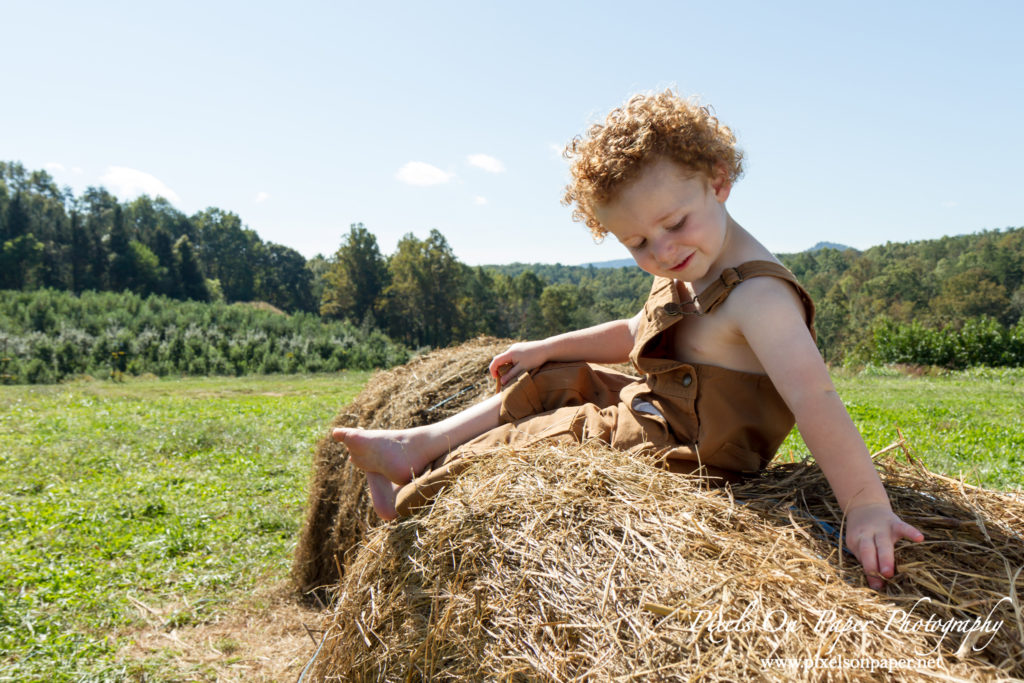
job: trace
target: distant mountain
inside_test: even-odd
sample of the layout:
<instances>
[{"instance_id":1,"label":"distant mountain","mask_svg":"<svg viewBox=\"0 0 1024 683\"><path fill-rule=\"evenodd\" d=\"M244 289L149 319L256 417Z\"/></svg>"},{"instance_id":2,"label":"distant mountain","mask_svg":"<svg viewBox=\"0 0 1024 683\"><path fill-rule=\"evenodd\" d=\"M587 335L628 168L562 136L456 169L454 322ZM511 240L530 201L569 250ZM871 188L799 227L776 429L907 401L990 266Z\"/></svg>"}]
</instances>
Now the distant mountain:
<instances>
[{"instance_id":1,"label":"distant mountain","mask_svg":"<svg viewBox=\"0 0 1024 683\"><path fill-rule=\"evenodd\" d=\"M605 268L615 268L631 266L635 266L635 262L629 258L581 264L577 267L592 267L600 269ZM821 241L805 251L808 252L814 252L828 248L840 251L852 250L859 253L859 251L846 245L832 242Z\"/></svg>"},{"instance_id":2,"label":"distant mountain","mask_svg":"<svg viewBox=\"0 0 1024 683\"><path fill-rule=\"evenodd\" d=\"M837 243L821 241L805 251L810 252L816 252L828 248L840 251L844 251L848 250L859 251L851 247Z\"/></svg>"},{"instance_id":3,"label":"distant mountain","mask_svg":"<svg viewBox=\"0 0 1024 683\"><path fill-rule=\"evenodd\" d=\"M634 260L630 258L624 258L626 259L621 259L598 262L580 264L580 267L609 268L616 268L636 265Z\"/></svg>"}]
</instances>

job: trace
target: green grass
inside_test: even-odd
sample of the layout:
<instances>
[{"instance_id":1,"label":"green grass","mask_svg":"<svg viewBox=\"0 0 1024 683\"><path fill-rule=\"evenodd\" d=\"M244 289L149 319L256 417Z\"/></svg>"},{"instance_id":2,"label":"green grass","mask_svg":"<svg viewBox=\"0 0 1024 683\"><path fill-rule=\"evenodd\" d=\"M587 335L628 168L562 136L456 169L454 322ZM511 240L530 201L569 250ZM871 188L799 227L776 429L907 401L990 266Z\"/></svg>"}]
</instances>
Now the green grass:
<instances>
[{"instance_id":1,"label":"green grass","mask_svg":"<svg viewBox=\"0 0 1024 683\"><path fill-rule=\"evenodd\" d=\"M328 421L359 391L368 373L326 375L78 383L69 385L0 387L0 671L0 681L203 680L203 673L173 671L168 657L119 663L118 656L133 632L147 626L132 599L159 610L165 629L206 622L237 608L259 586L285 580L302 517L311 454ZM933 470L954 475L964 470L969 482L1000 488L1022 488L1024 370L989 370L915 379L877 370L859 376L837 372L836 384L872 451L892 443L899 426L918 456ZM782 458L802 457L807 451L796 433L782 447Z\"/></svg>"},{"instance_id":2,"label":"green grass","mask_svg":"<svg viewBox=\"0 0 1024 683\"><path fill-rule=\"evenodd\" d=\"M82 383L64 386L0 387L0 537L4 538L0 569L0 680L29 681L163 679L159 662L118 664L115 656L130 631L143 625L131 598L156 608L178 605L164 620L167 629L208 620L263 582L283 580L301 521L311 454L328 421L359 391L369 373L351 372L334 375Z\"/></svg>"},{"instance_id":3,"label":"green grass","mask_svg":"<svg viewBox=\"0 0 1024 683\"><path fill-rule=\"evenodd\" d=\"M838 371L833 374L837 389L872 453L880 450L898 438L897 427L907 440L912 452L931 470L952 476L963 475L968 483L999 489L1019 490L1024 488L1024 368L981 368L932 376L910 377L885 369L870 368L865 372L854 374ZM782 456L800 458L809 454L798 434L792 433L779 451Z\"/></svg>"}]
</instances>

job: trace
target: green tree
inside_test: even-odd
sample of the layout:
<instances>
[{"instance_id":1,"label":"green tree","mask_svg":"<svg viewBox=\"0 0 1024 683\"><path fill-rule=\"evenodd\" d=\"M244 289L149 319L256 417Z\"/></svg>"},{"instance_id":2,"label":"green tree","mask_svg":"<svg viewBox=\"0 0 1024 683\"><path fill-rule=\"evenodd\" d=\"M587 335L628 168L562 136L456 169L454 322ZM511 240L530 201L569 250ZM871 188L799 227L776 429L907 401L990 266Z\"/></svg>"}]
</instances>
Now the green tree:
<instances>
[{"instance_id":1,"label":"green tree","mask_svg":"<svg viewBox=\"0 0 1024 683\"><path fill-rule=\"evenodd\" d=\"M530 339L537 338L543 335L543 318L540 306L540 298L545 286L544 282L535 274L528 270L522 272L514 278L508 281L501 295L505 303L505 310L508 317L507 327L510 335L519 338Z\"/></svg>"},{"instance_id":2,"label":"green tree","mask_svg":"<svg viewBox=\"0 0 1024 683\"><path fill-rule=\"evenodd\" d=\"M1011 303L1004 286L995 282L989 278L986 271L981 268L973 268L950 277L943 283L941 294L931 301L932 307L939 320L945 322L962 321L967 318L987 316L1006 322L1012 310Z\"/></svg>"},{"instance_id":3,"label":"green tree","mask_svg":"<svg viewBox=\"0 0 1024 683\"><path fill-rule=\"evenodd\" d=\"M412 344L439 347L447 346L455 337L455 332L461 325L456 295L463 290L463 270L440 231L433 229L426 240L420 240L410 233L401 238L395 254L387 261L392 281L385 291L387 301L388 323L392 336L401 338Z\"/></svg>"},{"instance_id":4,"label":"green tree","mask_svg":"<svg viewBox=\"0 0 1024 683\"><path fill-rule=\"evenodd\" d=\"M323 297L326 286L326 275L330 268L331 264L322 254L318 254L306 261L305 266L310 276L311 298L319 307L319 302L323 302Z\"/></svg>"},{"instance_id":5,"label":"green tree","mask_svg":"<svg viewBox=\"0 0 1024 683\"><path fill-rule=\"evenodd\" d=\"M541 335L549 336L577 329L578 307L578 290L576 286L566 283L560 283L544 288L539 301L542 325Z\"/></svg>"},{"instance_id":6,"label":"green tree","mask_svg":"<svg viewBox=\"0 0 1024 683\"><path fill-rule=\"evenodd\" d=\"M346 318L359 322L376 310L388 281L388 265L379 250L376 238L361 222L350 226L350 232L345 235L324 276L324 285L320 306L321 315L331 318Z\"/></svg>"},{"instance_id":7,"label":"green tree","mask_svg":"<svg viewBox=\"0 0 1024 683\"><path fill-rule=\"evenodd\" d=\"M176 260L178 264L178 276L182 294L185 298L200 301L205 301L209 299L209 294L201 267L189 238L183 235L175 244Z\"/></svg>"},{"instance_id":8,"label":"green tree","mask_svg":"<svg viewBox=\"0 0 1024 683\"><path fill-rule=\"evenodd\" d=\"M178 278L179 268L173 241L170 234L164 228L158 228L153 235L153 251L158 263L158 274L159 280L156 291L164 295L175 298L181 297L180 282Z\"/></svg>"},{"instance_id":9,"label":"green tree","mask_svg":"<svg viewBox=\"0 0 1024 683\"><path fill-rule=\"evenodd\" d=\"M274 243L267 243L259 249L259 265L256 285L258 297L284 310L291 311L304 311L311 312L315 309L311 288L311 275L307 269L304 257L293 249Z\"/></svg>"},{"instance_id":10,"label":"green tree","mask_svg":"<svg viewBox=\"0 0 1024 683\"><path fill-rule=\"evenodd\" d=\"M73 210L70 215L70 244L71 290L79 294L85 287L89 265L89 242L81 223L80 214Z\"/></svg>"},{"instance_id":11,"label":"green tree","mask_svg":"<svg viewBox=\"0 0 1024 683\"><path fill-rule=\"evenodd\" d=\"M152 250L137 240L132 240L129 244L129 256L131 272L130 289L144 296L160 292L163 276L159 260Z\"/></svg>"},{"instance_id":12,"label":"green tree","mask_svg":"<svg viewBox=\"0 0 1024 683\"><path fill-rule=\"evenodd\" d=\"M117 291L132 289L132 284L135 279L134 266L130 249L130 237L126 227L122 210L119 204L115 204L113 210L113 221L107 245L109 251L108 282L110 289Z\"/></svg>"},{"instance_id":13,"label":"green tree","mask_svg":"<svg viewBox=\"0 0 1024 683\"><path fill-rule=\"evenodd\" d=\"M243 227L241 220L236 214L213 208L209 208L191 217L199 237L199 257L203 264L207 277L219 280L227 301L252 301L256 294L256 270L254 266L258 263L261 241L256 233Z\"/></svg>"},{"instance_id":14,"label":"green tree","mask_svg":"<svg viewBox=\"0 0 1024 683\"><path fill-rule=\"evenodd\" d=\"M0 289L15 289L28 288L32 283L33 271L41 261L44 245L36 239L33 234L29 233L6 241L0 244Z\"/></svg>"},{"instance_id":15,"label":"green tree","mask_svg":"<svg viewBox=\"0 0 1024 683\"><path fill-rule=\"evenodd\" d=\"M89 249L90 265L87 283L84 283L84 289L104 289L108 287L108 268L110 261L109 239L114 220L115 209L118 205L116 198L103 188L88 187L78 202L84 220L83 229L90 243Z\"/></svg>"},{"instance_id":16,"label":"green tree","mask_svg":"<svg viewBox=\"0 0 1024 683\"><path fill-rule=\"evenodd\" d=\"M5 234L2 236L4 240L12 240L28 233L30 229L28 212L26 208L23 193L17 191L7 206L5 225Z\"/></svg>"},{"instance_id":17,"label":"green tree","mask_svg":"<svg viewBox=\"0 0 1024 683\"><path fill-rule=\"evenodd\" d=\"M502 327L501 304L494 275L488 270L482 267L472 268L464 267L464 288L459 298L458 309L463 326L459 332L459 337L463 339L483 334L505 336Z\"/></svg>"}]
</instances>

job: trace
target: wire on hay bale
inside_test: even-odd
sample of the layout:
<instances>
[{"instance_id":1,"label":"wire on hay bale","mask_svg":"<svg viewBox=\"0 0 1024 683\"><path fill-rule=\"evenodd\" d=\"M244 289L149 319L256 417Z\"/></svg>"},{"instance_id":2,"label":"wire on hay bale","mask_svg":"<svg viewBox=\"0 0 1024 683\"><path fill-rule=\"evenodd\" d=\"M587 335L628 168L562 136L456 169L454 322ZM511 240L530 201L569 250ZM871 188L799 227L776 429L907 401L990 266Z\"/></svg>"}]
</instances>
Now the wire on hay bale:
<instances>
[{"instance_id":1,"label":"wire on hay bale","mask_svg":"<svg viewBox=\"0 0 1024 683\"><path fill-rule=\"evenodd\" d=\"M893 680L949 679L986 680L1024 676L1024 620L1019 596L1024 585L1024 503L1019 496L978 489L890 456L877 464L898 514L925 532L925 543L899 545L898 572L882 594L868 589L856 561L837 546L842 519L821 470L809 463L772 465L761 477L732 488L708 490L691 477L670 474L597 443L576 446L542 444L528 449L501 449L480 458L422 514L371 529L346 556L345 571L333 591L323 642L307 673L315 680L647 679L876 680L882 673L869 667L922 659L884 673ZM818 668L769 668L769 657L824 662Z\"/></svg>"}]
</instances>

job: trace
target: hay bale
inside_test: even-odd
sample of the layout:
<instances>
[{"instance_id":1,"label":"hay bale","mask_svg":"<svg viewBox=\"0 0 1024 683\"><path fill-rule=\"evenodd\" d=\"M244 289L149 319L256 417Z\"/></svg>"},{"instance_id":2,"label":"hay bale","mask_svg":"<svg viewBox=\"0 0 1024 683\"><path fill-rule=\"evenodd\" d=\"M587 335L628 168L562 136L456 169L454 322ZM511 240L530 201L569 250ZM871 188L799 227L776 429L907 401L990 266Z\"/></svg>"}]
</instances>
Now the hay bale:
<instances>
[{"instance_id":1,"label":"hay bale","mask_svg":"<svg viewBox=\"0 0 1024 683\"><path fill-rule=\"evenodd\" d=\"M487 397L495 389L487 368L493 356L507 348L512 341L481 337L458 346L425 354L400 367L373 375L365 388L334 420L318 444L314 455L306 518L293 559L292 576L296 586L303 594L312 595L337 582L345 567L345 554L362 539L366 530L381 523L373 511L366 490L364 473L348 463L347 449L330 438L331 428L339 426L403 428L439 421Z\"/></svg>"},{"instance_id":2,"label":"hay bale","mask_svg":"<svg viewBox=\"0 0 1024 683\"><path fill-rule=\"evenodd\" d=\"M501 449L480 458L422 514L372 529L354 554L336 590L323 643L308 672L311 680L546 680L634 678L644 680L933 680L937 678L979 680L1024 676L1024 622L1021 615L1024 503L1019 496L985 491L933 474L918 465L890 459L878 464L896 511L926 534L925 544L902 544L898 551L899 573L881 594L868 589L857 562L837 549L835 533L843 522L818 467L803 463L772 466L760 479L729 489L703 490L693 479L661 471L601 444L543 445L527 449ZM872 671L847 662L844 668L767 668L762 658L833 659L894 661L919 656L940 658L934 666ZM996 629L941 633L923 624L930 617L937 623L978 618L1004 622Z\"/></svg>"}]
</instances>

